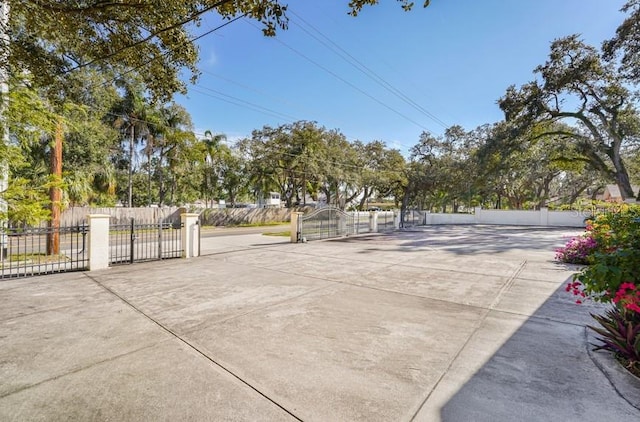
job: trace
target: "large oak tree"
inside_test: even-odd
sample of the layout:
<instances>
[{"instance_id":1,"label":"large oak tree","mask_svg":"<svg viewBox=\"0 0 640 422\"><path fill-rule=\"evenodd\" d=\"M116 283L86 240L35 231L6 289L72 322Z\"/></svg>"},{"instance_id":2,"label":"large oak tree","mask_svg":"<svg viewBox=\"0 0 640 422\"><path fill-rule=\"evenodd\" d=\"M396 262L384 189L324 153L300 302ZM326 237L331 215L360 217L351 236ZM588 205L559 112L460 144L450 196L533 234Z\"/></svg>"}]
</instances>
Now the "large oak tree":
<instances>
[{"instance_id":1,"label":"large oak tree","mask_svg":"<svg viewBox=\"0 0 640 422\"><path fill-rule=\"evenodd\" d=\"M13 70L30 72L38 86L49 88L50 92L57 93L64 87L68 74L77 69L90 66L98 68L107 75L120 76L124 73L139 72L150 93L166 101L173 93L185 90L185 84L178 76L182 69L189 69L194 79L198 73L197 66L198 52L191 29L200 23L206 13L217 13L228 21L237 17L246 16L262 23L264 35L274 35L276 30L287 28L286 4L278 0L185 0L179 1L147 0L2 0L10 9L9 28L0 28L0 33L10 32L10 44L1 43L3 57L8 53ZM376 4L379 0L351 0L348 5L351 15L357 15L364 6ZM406 11L414 4L408 0L397 0Z\"/></svg>"},{"instance_id":2,"label":"large oak tree","mask_svg":"<svg viewBox=\"0 0 640 422\"><path fill-rule=\"evenodd\" d=\"M526 132L534 125L546 124L551 130L538 136L556 135L572 140L581 157L604 176L616 182L625 198L632 198L634 194L624 160L625 149L637 144L640 134L640 120L636 104L636 92L627 84L612 62L605 61L597 49L582 42L575 34L552 42L549 58L545 64L536 68L537 79L518 88L511 86L499 103L507 119ZM562 122L572 125L568 130L557 129L554 122Z\"/></svg>"}]
</instances>

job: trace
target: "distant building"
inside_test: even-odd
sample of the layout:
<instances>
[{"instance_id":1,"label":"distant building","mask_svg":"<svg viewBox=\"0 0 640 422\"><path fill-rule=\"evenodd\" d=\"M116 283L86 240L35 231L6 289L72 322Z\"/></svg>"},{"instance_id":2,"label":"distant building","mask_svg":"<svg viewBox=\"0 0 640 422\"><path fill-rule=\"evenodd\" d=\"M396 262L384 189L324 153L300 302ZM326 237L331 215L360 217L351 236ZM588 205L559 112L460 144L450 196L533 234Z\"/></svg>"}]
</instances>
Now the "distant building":
<instances>
[{"instance_id":1,"label":"distant building","mask_svg":"<svg viewBox=\"0 0 640 422\"><path fill-rule=\"evenodd\" d=\"M280 193L276 192L269 192L269 194L259 200L258 207L261 208L281 208L281 200Z\"/></svg>"},{"instance_id":2,"label":"distant building","mask_svg":"<svg viewBox=\"0 0 640 422\"><path fill-rule=\"evenodd\" d=\"M602 197L603 201L614 202L623 202L624 200L622 195L618 186L614 184L606 185L604 193ZM637 197L640 187L637 185L631 185L632 189L634 193L634 198Z\"/></svg>"}]
</instances>

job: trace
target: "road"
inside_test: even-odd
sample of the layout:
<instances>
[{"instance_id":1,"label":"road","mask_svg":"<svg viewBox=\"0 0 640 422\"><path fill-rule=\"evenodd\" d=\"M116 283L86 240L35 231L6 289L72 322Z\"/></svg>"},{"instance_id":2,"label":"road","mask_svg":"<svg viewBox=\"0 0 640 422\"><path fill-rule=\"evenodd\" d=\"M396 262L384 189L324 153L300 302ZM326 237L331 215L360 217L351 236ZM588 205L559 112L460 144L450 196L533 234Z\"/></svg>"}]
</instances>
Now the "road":
<instances>
[{"instance_id":1,"label":"road","mask_svg":"<svg viewBox=\"0 0 640 422\"><path fill-rule=\"evenodd\" d=\"M202 228L201 233L202 238L222 236L231 236L252 234L273 233L286 231L290 229L290 223L286 223L279 225L251 227L216 227L206 226Z\"/></svg>"}]
</instances>

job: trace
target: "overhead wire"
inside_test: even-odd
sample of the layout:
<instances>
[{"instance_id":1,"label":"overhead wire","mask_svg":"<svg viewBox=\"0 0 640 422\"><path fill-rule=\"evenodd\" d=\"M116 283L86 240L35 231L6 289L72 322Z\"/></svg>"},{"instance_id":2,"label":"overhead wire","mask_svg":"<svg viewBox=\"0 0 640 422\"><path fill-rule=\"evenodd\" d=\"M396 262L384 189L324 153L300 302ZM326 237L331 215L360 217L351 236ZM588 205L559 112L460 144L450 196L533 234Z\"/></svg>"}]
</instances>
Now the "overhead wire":
<instances>
[{"instance_id":1,"label":"overhead wire","mask_svg":"<svg viewBox=\"0 0 640 422\"><path fill-rule=\"evenodd\" d=\"M228 103L254 110L255 111L267 114L277 118L281 118L289 122L293 122L300 119L296 117L270 109L233 96L229 95L217 90L199 85L195 85L198 89L193 89L194 91Z\"/></svg>"},{"instance_id":2,"label":"overhead wire","mask_svg":"<svg viewBox=\"0 0 640 422\"><path fill-rule=\"evenodd\" d=\"M227 94L206 87L195 85L205 90L219 94L217 95L203 92L195 89L195 91L234 105L247 108L252 110L279 118L283 118L288 121L300 120L293 116L266 108ZM330 70L325 68L309 58L303 55L306 59L319 66L340 80L382 105L419 126L428 131L428 129L380 101L339 76ZM114 81L123 76L136 71L160 57L166 56L171 52L166 52L161 55L152 58L144 63L140 64L121 73L116 77L102 83L102 85L112 84ZM185 42L194 42L240 19L246 17L246 13L232 19L197 36ZM191 20L186 20L179 24L175 24L155 33L156 35L162 32L178 26L183 25L196 18L207 11L225 3L227 1L221 1L216 4L200 11L193 15ZM151 36L146 38L146 42L150 41L153 37ZM288 45L287 48L291 49L301 54ZM85 67L92 63L85 63ZM101 59L106 59L110 57L104 57ZM228 97L222 99L220 96ZM133 45L124 48L134 47Z\"/></svg>"},{"instance_id":3,"label":"overhead wire","mask_svg":"<svg viewBox=\"0 0 640 422\"><path fill-rule=\"evenodd\" d=\"M283 46L329 74L375 102L427 132L431 133L431 130L382 101L362 89L316 61L297 49L291 46L278 38L274 38L274 40ZM244 21L255 28L258 28L253 23L245 19Z\"/></svg>"},{"instance_id":4,"label":"overhead wire","mask_svg":"<svg viewBox=\"0 0 640 422\"><path fill-rule=\"evenodd\" d=\"M332 21L335 25L342 26L333 16L327 13L326 9L319 7L314 3L310 3L310 6L315 9L314 15L321 14L325 17ZM403 73L390 63L382 57L378 57L381 63L385 64L391 71L397 74ZM414 91L419 91L423 93L423 95L428 96L422 91L421 86L419 86L410 80L406 80L412 87ZM359 44L366 44L362 39L358 37L356 33L352 32L349 35L349 37L354 39ZM447 123L443 121L438 118L440 121L450 127ZM289 8L287 12L290 12Z\"/></svg>"},{"instance_id":5,"label":"overhead wire","mask_svg":"<svg viewBox=\"0 0 640 422\"><path fill-rule=\"evenodd\" d=\"M162 28L156 31L152 32L144 38L143 38L125 46L113 52L89 61L88 62L79 64L62 72L61 75L63 75L78 69L89 66L98 62L103 61L116 56L124 51L149 42L154 38L163 33L185 25L195 20L204 14L234 0L221 0L196 12L184 19ZM236 18L247 16L245 14ZM236 20L235 18L230 21ZM220 28L218 28L213 30L214 31Z\"/></svg>"},{"instance_id":6,"label":"overhead wire","mask_svg":"<svg viewBox=\"0 0 640 422\"><path fill-rule=\"evenodd\" d=\"M378 74L347 51L318 29L292 10L290 8L288 12L297 18L295 19L289 19L292 23L331 51L382 87L386 90L441 126L446 129L449 125L430 112L391 84ZM296 22L297 19L320 35L322 39L312 33L303 26Z\"/></svg>"},{"instance_id":7,"label":"overhead wire","mask_svg":"<svg viewBox=\"0 0 640 422\"><path fill-rule=\"evenodd\" d=\"M144 39L123 48L111 54L75 67L64 72L65 73L93 64L100 60L105 60L116 55L124 50L149 41L155 36L161 33L185 24L194 20L206 12L225 3L230 0L224 0L217 3L195 13L189 18L164 28L151 34ZM285 118L286 121L300 120L295 117L257 105L230 95L214 90L218 95L206 94L196 89L195 91L204 95L208 95L219 100L279 118ZM332 75L383 106L420 127L424 130L429 131L428 129L377 99L328 69L320 65L316 62L305 56L306 59L319 66ZM102 82L103 86L111 84L123 76L138 70L147 65L158 58L167 56L171 53L168 51L160 55L152 58L119 74L110 80ZM194 42L234 22L247 16L247 14L243 14L184 42ZM219 94L228 98L226 99L220 98ZM201 86L202 89L208 90L212 90ZM287 47L295 51L292 47Z\"/></svg>"},{"instance_id":8,"label":"overhead wire","mask_svg":"<svg viewBox=\"0 0 640 422\"><path fill-rule=\"evenodd\" d=\"M126 75L138 70L156 60L160 57L165 57L171 52L166 52L158 56L153 57L145 62L138 65L124 72L120 73L117 77L113 78L109 81L103 83L103 86L111 84L124 75ZM205 32L195 37L188 40L187 42L194 42L209 35L214 32L227 26L245 17L246 13L221 24L216 27Z\"/></svg>"}]
</instances>

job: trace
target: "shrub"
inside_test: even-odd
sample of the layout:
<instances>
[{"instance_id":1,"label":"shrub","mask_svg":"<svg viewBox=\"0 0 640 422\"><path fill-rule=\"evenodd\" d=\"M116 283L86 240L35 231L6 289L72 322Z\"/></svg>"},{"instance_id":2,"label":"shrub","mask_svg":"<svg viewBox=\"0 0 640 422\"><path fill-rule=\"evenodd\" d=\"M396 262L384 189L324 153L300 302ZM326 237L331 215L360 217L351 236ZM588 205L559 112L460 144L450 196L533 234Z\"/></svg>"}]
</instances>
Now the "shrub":
<instances>
[{"instance_id":1,"label":"shrub","mask_svg":"<svg viewBox=\"0 0 640 422\"><path fill-rule=\"evenodd\" d=\"M603 315L591 315L599 323L601 327L588 327L601 336L597 339L603 343L595 346L594 350L608 350L614 353L618 359L631 372L637 376L640 376L640 313L633 311L624 310L616 306L609 310Z\"/></svg>"},{"instance_id":2,"label":"shrub","mask_svg":"<svg viewBox=\"0 0 640 422\"><path fill-rule=\"evenodd\" d=\"M584 235L571 238L564 247L556 249L556 260L567 263L576 264L587 264L590 262L590 258L597 248L597 241L588 233Z\"/></svg>"},{"instance_id":3,"label":"shrub","mask_svg":"<svg viewBox=\"0 0 640 422\"><path fill-rule=\"evenodd\" d=\"M587 223L587 233L580 238L574 238L556 255L556 259L584 259L584 263L590 264L574 276L573 280L567 284L566 291L573 293L578 304L585 298L612 303L613 307L602 315L591 315L601 327L588 326L599 335L598 340L602 342L595 350L602 349L612 351L628 370L640 377L640 207L636 206L620 205L615 211L598 215Z\"/></svg>"},{"instance_id":4,"label":"shrub","mask_svg":"<svg viewBox=\"0 0 640 422\"><path fill-rule=\"evenodd\" d=\"M640 273L640 206L620 205L616 212L600 214L587 223L587 235L594 239L596 246L588 257L590 265L574 276L574 281L580 282L587 297L591 298L597 301L610 302L613 298L611 292L618 292L624 282L637 283Z\"/></svg>"}]
</instances>

